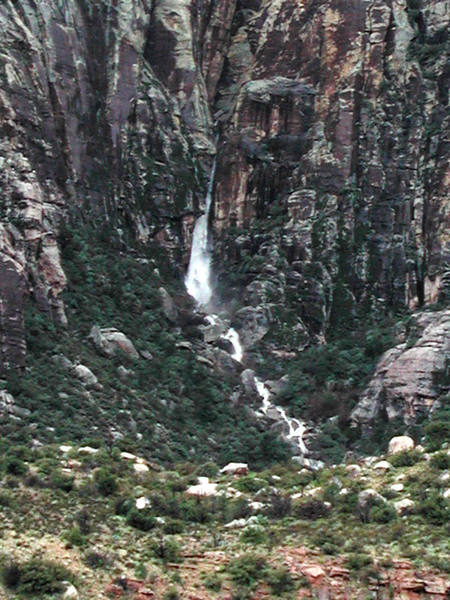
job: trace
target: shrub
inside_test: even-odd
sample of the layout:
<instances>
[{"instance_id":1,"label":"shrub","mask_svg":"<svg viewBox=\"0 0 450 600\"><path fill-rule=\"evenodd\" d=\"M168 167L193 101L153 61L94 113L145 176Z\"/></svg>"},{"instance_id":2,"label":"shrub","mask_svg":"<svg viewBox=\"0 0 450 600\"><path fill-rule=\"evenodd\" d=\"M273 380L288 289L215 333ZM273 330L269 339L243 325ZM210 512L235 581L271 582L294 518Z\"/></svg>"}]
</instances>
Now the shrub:
<instances>
[{"instance_id":1,"label":"shrub","mask_svg":"<svg viewBox=\"0 0 450 600\"><path fill-rule=\"evenodd\" d=\"M179 562L181 559L181 552L180 548L178 544L175 540L161 537L157 540L153 540L150 544L150 550L155 557L161 559L164 563L173 562Z\"/></svg>"},{"instance_id":2,"label":"shrub","mask_svg":"<svg viewBox=\"0 0 450 600\"><path fill-rule=\"evenodd\" d=\"M34 558L22 564L12 563L2 571L3 581L6 586L17 590L20 595L32 596L34 598L39 598L46 594L53 594L62 591L63 587L62 582L66 580L70 581L74 581L74 576L67 568L60 564L51 561Z\"/></svg>"},{"instance_id":3,"label":"shrub","mask_svg":"<svg viewBox=\"0 0 450 600\"><path fill-rule=\"evenodd\" d=\"M128 512L126 519L127 519L127 523L133 527L142 531L149 531L154 528L156 524L156 520L154 516L150 514L146 509L140 510L133 508Z\"/></svg>"},{"instance_id":4,"label":"shrub","mask_svg":"<svg viewBox=\"0 0 450 600\"><path fill-rule=\"evenodd\" d=\"M13 561L2 567L1 573L2 581L5 587L12 589L17 587L20 581L21 575L21 571L20 567L18 563Z\"/></svg>"},{"instance_id":5,"label":"shrub","mask_svg":"<svg viewBox=\"0 0 450 600\"><path fill-rule=\"evenodd\" d=\"M165 593L163 597L163 600L178 600L180 596L176 588L173 587L168 590Z\"/></svg>"},{"instance_id":6,"label":"shrub","mask_svg":"<svg viewBox=\"0 0 450 600\"><path fill-rule=\"evenodd\" d=\"M64 535L64 537L68 543L74 546L81 547L87 544L87 538L82 533L79 526L77 525L73 527L68 531Z\"/></svg>"},{"instance_id":7,"label":"shrub","mask_svg":"<svg viewBox=\"0 0 450 600\"><path fill-rule=\"evenodd\" d=\"M28 467L20 458L14 457L8 457L6 460L5 467L6 473L16 476L22 476L28 472Z\"/></svg>"},{"instance_id":8,"label":"shrub","mask_svg":"<svg viewBox=\"0 0 450 600\"><path fill-rule=\"evenodd\" d=\"M315 520L324 517L329 513L329 509L326 504L322 501L317 499L312 499L307 501L301 502L294 506L294 513L298 518L305 519Z\"/></svg>"},{"instance_id":9,"label":"shrub","mask_svg":"<svg viewBox=\"0 0 450 600\"><path fill-rule=\"evenodd\" d=\"M427 520L436 525L445 525L450 519L450 510L448 504L444 498L435 492L430 494L427 498L422 501L417 508L417 512L423 516Z\"/></svg>"},{"instance_id":10,"label":"shrub","mask_svg":"<svg viewBox=\"0 0 450 600\"><path fill-rule=\"evenodd\" d=\"M200 476L209 477L207 478L212 478L217 476L219 472L219 467L213 462L207 462L199 467L197 471L197 475Z\"/></svg>"},{"instance_id":11,"label":"shrub","mask_svg":"<svg viewBox=\"0 0 450 600\"><path fill-rule=\"evenodd\" d=\"M412 466L421 460L422 455L419 451L415 450L407 451L400 452L389 457L390 463L395 467L405 467Z\"/></svg>"},{"instance_id":12,"label":"shrub","mask_svg":"<svg viewBox=\"0 0 450 600\"><path fill-rule=\"evenodd\" d=\"M56 489L59 489L65 492L69 492L73 489L74 485L74 479L65 475L62 473L57 472L52 474L50 481L51 486Z\"/></svg>"},{"instance_id":13,"label":"shrub","mask_svg":"<svg viewBox=\"0 0 450 600\"><path fill-rule=\"evenodd\" d=\"M432 456L430 462L431 466L437 469L444 470L450 468L450 456L447 451L443 451L437 453Z\"/></svg>"},{"instance_id":14,"label":"shrub","mask_svg":"<svg viewBox=\"0 0 450 600\"><path fill-rule=\"evenodd\" d=\"M378 523L389 523L397 518L397 514L395 510L392 506L387 503L383 503L383 504L372 506L369 513L369 520Z\"/></svg>"},{"instance_id":15,"label":"shrub","mask_svg":"<svg viewBox=\"0 0 450 600\"><path fill-rule=\"evenodd\" d=\"M118 497L114 504L114 511L116 515L126 516L129 512L134 506L134 500L130 498L126 497Z\"/></svg>"},{"instance_id":16,"label":"shrub","mask_svg":"<svg viewBox=\"0 0 450 600\"><path fill-rule=\"evenodd\" d=\"M372 564L372 560L370 556L366 554L360 553L356 553L350 554L346 557L346 563L349 569L354 570L359 570Z\"/></svg>"},{"instance_id":17,"label":"shrub","mask_svg":"<svg viewBox=\"0 0 450 600\"><path fill-rule=\"evenodd\" d=\"M118 484L116 478L108 468L102 467L95 473L94 478L97 488L101 495L106 496L112 495L116 492L118 488Z\"/></svg>"},{"instance_id":18,"label":"shrub","mask_svg":"<svg viewBox=\"0 0 450 600\"><path fill-rule=\"evenodd\" d=\"M164 533L169 534L179 534L183 532L184 530L184 525L182 521L177 519L168 519L163 528Z\"/></svg>"},{"instance_id":19,"label":"shrub","mask_svg":"<svg viewBox=\"0 0 450 600\"><path fill-rule=\"evenodd\" d=\"M292 505L291 498L289 495L284 495L279 493L275 493L271 495L270 504L267 511L268 515L274 518L282 518L290 514Z\"/></svg>"},{"instance_id":20,"label":"shrub","mask_svg":"<svg viewBox=\"0 0 450 600\"><path fill-rule=\"evenodd\" d=\"M240 538L242 542L256 545L265 543L267 540L267 536L264 530L258 527L247 527L242 533Z\"/></svg>"},{"instance_id":21,"label":"shrub","mask_svg":"<svg viewBox=\"0 0 450 600\"><path fill-rule=\"evenodd\" d=\"M279 568L277 569L272 569L268 570L267 575L267 581L271 589L273 594L278 597L287 592L293 591L295 589L295 585L291 575L287 569L283 568Z\"/></svg>"},{"instance_id":22,"label":"shrub","mask_svg":"<svg viewBox=\"0 0 450 600\"><path fill-rule=\"evenodd\" d=\"M218 573L216 572L212 572L214 573L209 573L205 575L203 580L204 586L208 589L212 591L219 592L222 586L222 581Z\"/></svg>"},{"instance_id":23,"label":"shrub","mask_svg":"<svg viewBox=\"0 0 450 600\"><path fill-rule=\"evenodd\" d=\"M256 582L264 577L267 565L266 561L263 557L251 554L245 554L230 562L227 569L234 584L241 587L252 588Z\"/></svg>"},{"instance_id":24,"label":"shrub","mask_svg":"<svg viewBox=\"0 0 450 600\"><path fill-rule=\"evenodd\" d=\"M84 555L83 559L85 563L93 569L104 568L112 564L112 560L109 555L101 553L97 551L89 551Z\"/></svg>"}]
</instances>

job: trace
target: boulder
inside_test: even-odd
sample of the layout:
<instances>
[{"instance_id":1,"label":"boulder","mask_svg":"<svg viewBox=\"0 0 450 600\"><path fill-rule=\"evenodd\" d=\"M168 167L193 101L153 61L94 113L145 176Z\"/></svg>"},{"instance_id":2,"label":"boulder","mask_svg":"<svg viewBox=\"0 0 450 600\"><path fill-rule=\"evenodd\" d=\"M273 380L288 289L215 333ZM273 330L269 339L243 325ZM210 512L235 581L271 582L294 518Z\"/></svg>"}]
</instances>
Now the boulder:
<instances>
[{"instance_id":1,"label":"boulder","mask_svg":"<svg viewBox=\"0 0 450 600\"><path fill-rule=\"evenodd\" d=\"M213 496L217 495L217 490L218 484L214 483L210 483L207 477L199 478L200 483L196 485L191 486L185 491L189 495L200 497L209 496Z\"/></svg>"},{"instance_id":2,"label":"boulder","mask_svg":"<svg viewBox=\"0 0 450 600\"><path fill-rule=\"evenodd\" d=\"M407 513L411 511L414 505L414 502L410 499L407 498L400 500L393 503L396 512L402 515Z\"/></svg>"},{"instance_id":3,"label":"boulder","mask_svg":"<svg viewBox=\"0 0 450 600\"><path fill-rule=\"evenodd\" d=\"M230 475L247 475L249 471L247 463L238 463L230 462L220 470L220 473Z\"/></svg>"},{"instance_id":4,"label":"boulder","mask_svg":"<svg viewBox=\"0 0 450 600\"><path fill-rule=\"evenodd\" d=\"M414 441L411 437L407 436L396 436L391 439L389 443L388 452L390 454L396 454L402 452L409 451L413 450L415 445Z\"/></svg>"},{"instance_id":5,"label":"boulder","mask_svg":"<svg viewBox=\"0 0 450 600\"><path fill-rule=\"evenodd\" d=\"M367 520L369 513L370 509L375 505L388 502L381 494L380 494L375 490L370 488L359 492L358 497L358 507L361 517L365 520Z\"/></svg>"},{"instance_id":6,"label":"boulder","mask_svg":"<svg viewBox=\"0 0 450 600\"><path fill-rule=\"evenodd\" d=\"M382 472L387 471L392 468L392 466L388 461L384 460L383 460L378 462L373 465L373 469L377 471L381 471Z\"/></svg>"},{"instance_id":7,"label":"boulder","mask_svg":"<svg viewBox=\"0 0 450 600\"><path fill-rule=\"evenodd\" d=\"M251 398L258 394L255 377L255 372L250 369L245 369L241 374L241 382L244 388L245 393L247 397Z\"/></svg>"},{"instance_id":8,"label":"boulder","mask_svg":"<svg viewBox=\"0 0 450 600\"><path fill-rule=\"evenodd\" d=\"M79 594L76 588L71 584L69 584L62 596L62 600L78 600L79 598Z\"/></svg>"},{"instance_id":9,"label":"boulder","mask_svg":"<svg viewBox=\"0 0 450 600\"><path fill-rule=\"evenodd\" d=\"M121 332L114 328L100 328L97 326L93 326L90 332L89 337L98 351L102 354L111 357L120 352L121 352L133 359L137 359L139 355L131 341Z\"/></svg>"},{"instance_id":10,"label":"boulder","mask_svg":"<svg viewBox=\"0 0 450 600\"><path fill-rule=\"evenodd\" d=\"M351 419L354 425L358 425L365 429L369 429L379 416L381 412L385 413L390 421L399 417L406 423L414 422L418 415L428 415L434 410L440 394L448 388L436 386L437 375L444 370L446 362L450 357L450 309L437 312L426 312L416 315L416 327L423 332L412 347L404 342L387 351L381 358L374 374L355 409L351 412Z\"/></svg>"},{"instance_id":11,"label":"boulder","mask_svg":"<svg viewBox=\"0 0 450 600\"><path fill-rule=\"evenodd\" d=\"M76 376L85 386L90 387L94 387L98 385L98 379L90 369L84 365L80 364L73 367L73 371Z\"/></svg>"},{"instance_id":12,"label":"boulder","mask_svg":"<svg viewBox=\"0 0 450 600\"><path fill-rule=\"evenodd\" d=\"M179 317L178 310L175 303L170 295L164 287L160 287L158 291L160 296L163 311L168 321L172 323L176 323Z\"/></svg>"},{"instance_id":13,"label":"boulder","mask_svg":"<svg viewBox=\"0 0 450 600\"><path fill-rule=\"evenodd\" d=\"M133 465L133 469L136 474L144 474L149 472L150 470L148 466L146 464L142 463L134 463Z\"/></svg>"}]
</instances>

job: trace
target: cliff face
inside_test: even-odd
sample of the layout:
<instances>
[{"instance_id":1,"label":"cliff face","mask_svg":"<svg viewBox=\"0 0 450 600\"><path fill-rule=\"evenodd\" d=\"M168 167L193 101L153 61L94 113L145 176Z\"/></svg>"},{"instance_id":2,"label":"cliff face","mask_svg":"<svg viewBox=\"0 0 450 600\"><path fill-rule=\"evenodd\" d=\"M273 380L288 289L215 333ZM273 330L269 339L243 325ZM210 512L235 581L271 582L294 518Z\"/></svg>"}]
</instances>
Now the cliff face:
<instances>
[{"instance_id":1,"label":"cliff face","mask_svg":"<svg viewBox=\"0 0 450 600\"><path fill-rule=\"evenodd\" d=\"M329 327L354 314L364 304L369 310L417 306L448 297L449 228L448 113L449 68L446 59L449 0L332 0L149 0L61 1L7 0L0 5L0 78L2 223L0 257L2 368L25 365L23 309L25 294L31 294L41 310L50 312L62 327L66 322L61 294L66 284L57 241L58 226L67 216L131 230L144 243L158 242L181 269L186 263L194 219L202 204L205 173L219 133L213 224L216 254L225 272L251 262L253 266L241 282L243 310L236 318L241 329L249 331L249 347L269 328L288 321L296 350L312 339L321 340Z\"/></svg>"}]
</instances>

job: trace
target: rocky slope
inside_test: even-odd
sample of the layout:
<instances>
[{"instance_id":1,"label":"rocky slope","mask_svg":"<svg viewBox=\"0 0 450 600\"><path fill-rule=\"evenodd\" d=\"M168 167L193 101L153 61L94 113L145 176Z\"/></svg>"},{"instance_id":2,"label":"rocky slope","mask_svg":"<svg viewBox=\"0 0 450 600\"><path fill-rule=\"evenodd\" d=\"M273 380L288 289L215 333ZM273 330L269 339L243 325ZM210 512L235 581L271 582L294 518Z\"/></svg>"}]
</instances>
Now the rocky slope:
<instances>
[{"instance_id":1,"label":"rocky slope","mask_svg":"<svg viewBox=\"0 0 450 600\"><path fill-rule=\"evenodd\" d=\"M63 298L68 281L61 261L61 222L70 220L75 227L87 223L126 252L132 238L147 246L160 247L181 280L187 262L194 220L201 210L212 155L217 154L213 215L217 293L242 336L250 361L259 366L266 359L287 360L310 343L321 343L334 330L387 312L448 301L448 92L450 75L446 59L449 11L448 0L356 0L341 2L326 0L158 0L51 1L7 0L0 5L1 151L1 370L25 367L25 315L31 302L59 328L70 327ZM442 371L441 346L428 360L431 372ZM433 407L429 394L418 408L426 413ZM401 391L395 402L407 399ZM229 301L238 292L239 303Z\"/></svg>"}]
</instances>

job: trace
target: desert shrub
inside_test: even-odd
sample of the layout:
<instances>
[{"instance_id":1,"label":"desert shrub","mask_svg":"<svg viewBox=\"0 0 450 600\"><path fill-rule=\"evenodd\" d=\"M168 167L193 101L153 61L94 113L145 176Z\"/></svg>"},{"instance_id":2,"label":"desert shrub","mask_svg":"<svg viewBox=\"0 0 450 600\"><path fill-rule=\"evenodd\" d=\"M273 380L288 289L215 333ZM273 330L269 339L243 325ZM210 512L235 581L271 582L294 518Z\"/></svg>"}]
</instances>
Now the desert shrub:
<instances>
[{"instance_id":1,"label":"desert shrub","mask_svg":"<svg viewBox=\"0 0 450 600\"><path fill-rule=\"evenodd\" d=\"M436 492L429 494L418 506L416 512L424 517L428 521L436 525L445 525L450 519L450 510L448 504L444 498Z\"/></svg>"},{"instance_id":2,"label":"desert shrub","mask_svg":"<svg viewBox=\"0 0 450 600\"><path fill-rule=\"evenodd\" d=\"M262 528L258 527L246 527L243 531L240 537L241 541L245 543L256 545L265 543L267 540L267 536L265 532Z\"/></svg>"},{"instance_id":3,"label":"desert shrub","mask_svg":"<svg viewBox=\"0 0 450 600\"><path fill-rule=\"evenodd\" d=\"M116 492L118 488L118 484L116 478L112 472L105 467L101 467L98 471L95 472L94 479L98 490L101 495L106 496L112 495Z\"/></svg>"},{"instance_id":4,"label":"desert shrub","mask_svg":"<svg viewBox=\"0 0 450 600\"><path fill-rule=\"evenodd\" d=\"M30 596L34 598L39 598L46 594L53 594L62 591L63 587L62 581L74 581L74 576L67 568L55 562L35 558L21 564L15 563L13 569L4 574L9 584L4 580L5 585L14 589L21 595Z\"/></svg>"},{"instance_id":5,"label":"desert shrub","mask_svg":"<svg viewBox=\"0 0 450 600\"><path fill-rule=\"evenodd\" d=\"M275 569L269 569L266 575L266 579L270 587L273 594L277 597L279 597L286 593L294 590L295 588L294 580L288 570L284 568L279 568Z\"/></svg>"},{"instance_id":6,"label":"desert shrub","mask_svg":"<svg viewBox=\"0 0 450 600\"><path fill-rule=\"evenodd\" d=\"M252 554L245 554L230 562L227 568L227 570L234 584L240 587L251 588L260 580L264 577L267 565L266 560L260 556Z\"/></svg>"},{"instance_id":7,"label":"desert shrub","mask_svg":"<svg viewBox=\"0 0 450 600\"><path fill-rule=\"evenodd\" d=\"M28 471L28 466L19 458L14 456L12 457L7 457L5 463L5 470L8 474L16 476L20 476L25 475Z\"/></svg>"},{"instance_id":8,"label":"desert shrub","mask_svg":"<svg viewBox=\"0 0 450 600\"><path fill-rule=\"evenodd\" d=\"M216 463L212 462L208 462L204 464L199 466L197 471L197 475L200 476L209 477L207 478L212 478L217 476L219 472L219 468Z\"/></svg>"},{"instance_id":9,"label":"desert shrub","mask_svg":"<svg viewBox=\"0 0 450 600\"><path fill-rule=\"evenodd\" d=\"M83 559L86 564L93 569L104 568L110 566L112 562L112 558L107 554L92 550L85 553Z\"/></svg>"},{"instance_id":10,"label":"desert shrub","mask_svg":"<svg viewBox=\"0 0 450 600\"><path fill-rule=\"evenodd\" d=\"M176 588L172 587L164 593L163 600L178 600L180 597L178 592Z\"/></svg>"},{"instance_id":11,"label":"desert shrub","mask_svg":"<svg viewBox=\"0 0 450 600\"><path fill-rule=\"evenodd\" d=\"M184 530L184 524L181 520L175 519L168 519L164 525L163 529L164 533L169 534L179 534L183 532Z\"/></svg>"},{"instance_id":12,"label":"desert shrub","mask_svg":"<svg viewBox=\"0 0 450 600\"><path fill-rule=\"evenodd\" d=\"M74 546L81 547L86 545L87 539L85 535L83 535L78 525L75 525L68 531L63 536L66 541L70 544Z\"/></svg>"},{"instance_id":13,"label":"desert shrub","mask_svg":"<svg viewBox=\"0 0 450 600\"><path fill-rule=\"evenodd\" d=\"M391 505L387 503L376 505L371 507L369 514L369 521L379 523L389 523L397 518L397 514L395 510Z\"/></svg>"},{"instance_id":14,"label":"desert shrub","mask_svg":"<svg viewBox=\"0 0 450 600\"><path fill-rule=\"evenodd\" d=\"M129 525L133 527L142 531L149 531L155 527L156 523L156 519L147 509L139 510L136 508L132 508L127 514L126 520Z\"/></svg>"},{"instance_id":15,"label":"desert shrub","mask_svg":"<svg viewBox=\"0 0 450 600\"><path fill-rule=\"evenodd\" d=\"M10 494L6 492L1 492L0 490L0 507L8 507L12 505L12 498Z\"/></svg>"},{"instance_id":16,"label":"desert shrub","mask_svg":"<svg viewBox=\"0 0 450 600\"><path fill-rule=\"evenodd\" d=\"M150 550L154 557L159 559L166 563L175 562L179 562L181 559L181 550L179 544L175 540L168 538L161 537L158 539L152 540L150 544Z\"/></svg>"},{"instance_id":17,"label":"desert shrub","mask_svg":"<svg viewBox=\"0 0 450 600\"><path fill-rule=\"evenodd\" d=\"M279 493L273 493L270 498L270 503L266 513L273 518L282 518L289 515L291 513L292 503L290 496Z\"/></svg>"},{"instance_id":18,"label":"desert shrub","mask_svg":"<svg viewBox=\"0 0 450 600\"><path fill-rule=\"evenodd\" d=\"M372 564L372 559L368 554L360 553L354 553L348 555L345 560L347 567L351 570L359 570Z\"/></svg>"},{"instance_id":19,"label":"desert shrub","mask_svg":"<svg viewBox=\"0 0 450 600\"><path fill-rule=\"evenodd\" d=\"M12 561L7 564L3 566L1 570L1 574L2 582L6 588L13 589L17 587L20 581L21 575L21 569L19 563Z\"/></svg>"},{"instance_id":20,"label":"desert shrub","mask_svg":"<svg viewBox=\"0 0 450 600\"><path fill-rule=\"evenodd\" d=\"M116 515L126 516L129 512L134 506L134 500L128 497L120 497L115 500L114 506L114 511Z\"/></svg>"},{"instance_id":21,"label":"desert shrub","mask_svg":"<svg viewBox=\"0 0 450 600\"><path fill-rule=\"evenodd\" d=\"M74 485L74 477L69 477L60 472L56 472L51 475L50 482L51 487L56 488L54 489L59 489L65 492L69 492L73 489Z\"/></svg>"},{"instance_id":22,"label":"desert shrub","mask_svg":"<svg viewBox=\"0 0 450 600\"><path fill-rule=\"evenodd\" d=\"M389 457L390 463L395 467L405 467L412 466L421 460L422 455L419 451L415 450L407 451L400 452Z\"/></svg>"},{"instance_id":23,"label":"desert shrub","mask_svg":"<svg viewBox=\"0 0 450 600\"><path fill-rule=\"evenodd\" d=\"M303 519L307 519L314 520L324 517L328 514L330 509L327 506L323 501L316 499L309 500L297 503L294 506L293 511L296 517Z\"/></svg>"},{"instance_id":24,"label":"desert shrub","mask_svg":"<svg viewBox=\"0 0 450 600\"><path fill-rule=\"evenodd\" d=\"M75 520L79 527L80 531L83 535L87 535L90 531L90 517L87 509L84 506L75 516Z\"/></svg>"},{"instance_id":25,"label":"desert shrub","mask_svg":"<svg viewBox=\"0 0 450 600\"><path fill-rule=\"evenodd\" d=\"M432 456L430 462L431 466L437 469L444 470L450 468L450 456L446 451L442 451L437 453Z\"/></svg>"},{"instance_id":26,"label":"desert shrub","mask_svg":"<svg viewBox=\"0 0 450 600\"><path fill-rule=\"evenodd\" d=\"M230 520L238 519L248 517L251 513L251 509L248 502L245 498L238 498L230 503L229 508L229 514Z\"/></svg>"},{"instance_id":27,"label":"desert shrub","mask_svg":"<svg viewBox=\"0 0 450 600\"><path fill-rule=\"evenodd\" d=\"M265 486L266 482L257 477L250 475L246 475L248 476L241 477L234 485L238 490L242 492L253 493L257 492Z\"/></svg>"},{"instance_id":28,"label":"desert shrub","mask_svg":"<svg viewBox=\"0 0 450 600\"><path fill-rule=\"evenodd\" d=\"M31 473L24 479L24 483L27 487L38 488L43 488L47 487L47 483L40 477L36 474L35 473Z\"/></svg>"},{"instance_id":29,"label":"desert shrub","mask_svg":"<svg viewBox=\"0 0 450 600\"><path fill-rule=\"evenodd\" d=\"M204 586L208 589L212 591L217 592L222 588L222 581L217 571L212 573L208 573L204 576L203 581Z\"/></svg>"}]
</instances>

